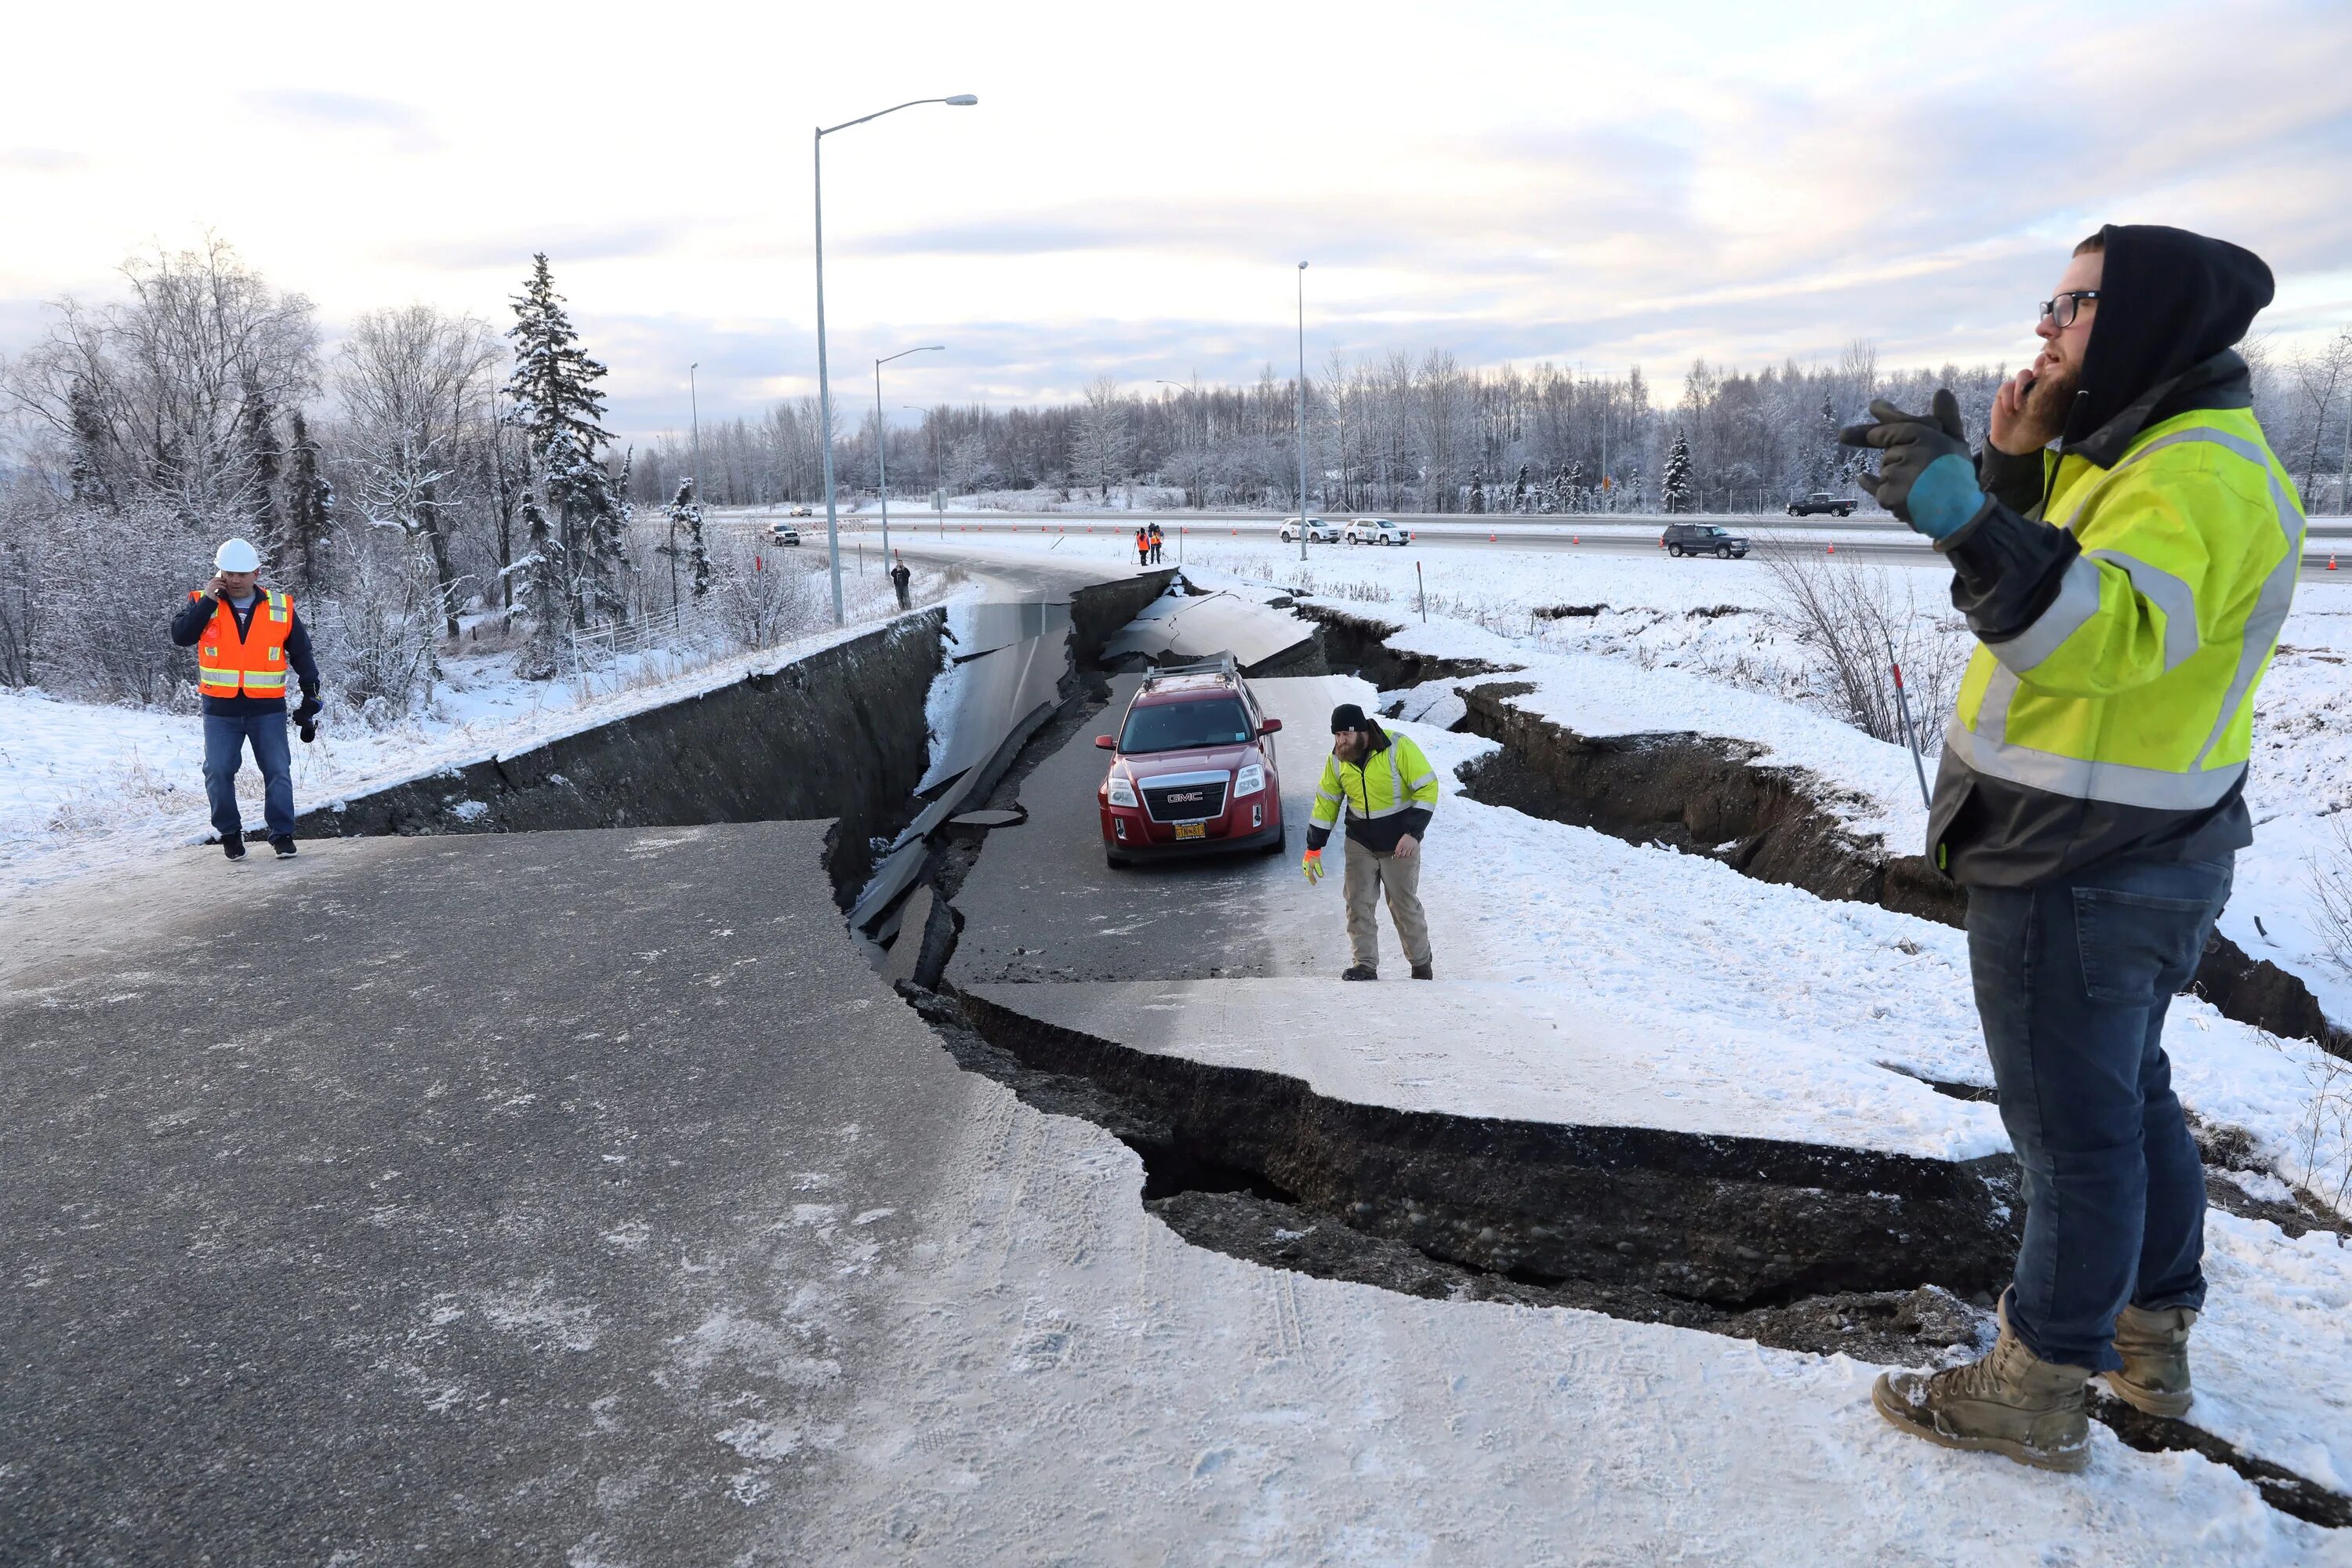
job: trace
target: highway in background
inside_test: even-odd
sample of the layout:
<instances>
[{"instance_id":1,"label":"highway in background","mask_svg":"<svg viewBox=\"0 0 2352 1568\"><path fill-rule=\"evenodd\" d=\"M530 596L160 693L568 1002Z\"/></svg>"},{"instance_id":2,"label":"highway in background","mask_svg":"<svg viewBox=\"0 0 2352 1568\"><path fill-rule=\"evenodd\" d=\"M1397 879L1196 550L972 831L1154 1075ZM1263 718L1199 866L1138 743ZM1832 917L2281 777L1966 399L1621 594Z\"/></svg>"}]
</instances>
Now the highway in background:
<instances>
[{"instance_id":1,"label":"highway in background","mask_svg":"<svg viewBox=\"0 0 2352 1568\"><path fill-rule=\"evenodd\" d=\"M893 539L951 548L957 542L995 547L1036 540L1105 542L1130 535L1138 521L1160 521L1166 537L1165 563L1176 564L1191 542L1279 543L1280 519L1263 515L1118 512L1025 514L900 510L894 503L890 523ZM1665 558L1659 538L1667 520L1655 515L1617 514L1588 518L1458 517L1430 520L1394 516L1412 530L1414 549L1578 552ZM1822 551L1880 564L1923 566L1937 563L1928 542L1890 517L1793 520L1770 514L1742 517L1692 516L1689 520L1748 537L1759 553L1771 546ZM2352 583L2352 519L2324 519L2310 524L2305 550L2304 580ZM804 546L824 547L824 517L790 518L785 508L717 511L717 521L761 530L772 521L794 521L803 530ZM882 532L879 514L869 512L840 519L845 553L856 545L878 550ZM1313 556L1382 547L1318 544L1309 548ZM1688 563L1693 571L1738 564L1703 558ZM2330 572L2340 552L2342 569Z\"/></svg>"}]
</instances>

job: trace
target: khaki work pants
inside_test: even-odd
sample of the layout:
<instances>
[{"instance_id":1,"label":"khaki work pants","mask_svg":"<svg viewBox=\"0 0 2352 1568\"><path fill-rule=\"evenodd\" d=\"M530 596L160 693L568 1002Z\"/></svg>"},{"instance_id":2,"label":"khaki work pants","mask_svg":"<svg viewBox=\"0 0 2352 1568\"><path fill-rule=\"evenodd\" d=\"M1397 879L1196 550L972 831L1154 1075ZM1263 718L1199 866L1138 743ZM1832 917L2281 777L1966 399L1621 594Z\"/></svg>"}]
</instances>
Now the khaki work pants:
<instances>
[{"instance_id":1,"label":"khaki work pants","mask_svg":"<svg viewBox=\"0 0 2352 1568\"><path fill-rule=\"evenodd\" d=\"M1425 847L1405 858L1370 849L1349 837L1345 840L1344 883L1348 931L1353 963L1377 969L1379 959L1375 908L1384 889L1389 911L1409 963L1419 965L1433 962L1427 923L1418 894L1419 873Z\"/></svg>"}]
</instances>

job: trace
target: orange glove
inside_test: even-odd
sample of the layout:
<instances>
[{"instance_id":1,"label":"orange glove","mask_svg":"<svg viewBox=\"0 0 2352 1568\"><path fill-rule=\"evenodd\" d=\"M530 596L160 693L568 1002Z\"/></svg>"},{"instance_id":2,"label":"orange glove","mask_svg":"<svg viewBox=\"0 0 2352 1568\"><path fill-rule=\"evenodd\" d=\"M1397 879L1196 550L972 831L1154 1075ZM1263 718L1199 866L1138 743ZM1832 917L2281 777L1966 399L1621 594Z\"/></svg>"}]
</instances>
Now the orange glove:
<instances>
[{"instance_id":1,"label":"orange glove","mask_svg":"<svg viewBox=\"0 0 2352 1568\"><path fill-rule=\"evenodd\" d=\"M1317 883L1324 875L1321 857L1322 853L1320 849L1309 848L1304 854L1301 864L1303 873L1310 885Z\"/></svg>"}]
</instances>

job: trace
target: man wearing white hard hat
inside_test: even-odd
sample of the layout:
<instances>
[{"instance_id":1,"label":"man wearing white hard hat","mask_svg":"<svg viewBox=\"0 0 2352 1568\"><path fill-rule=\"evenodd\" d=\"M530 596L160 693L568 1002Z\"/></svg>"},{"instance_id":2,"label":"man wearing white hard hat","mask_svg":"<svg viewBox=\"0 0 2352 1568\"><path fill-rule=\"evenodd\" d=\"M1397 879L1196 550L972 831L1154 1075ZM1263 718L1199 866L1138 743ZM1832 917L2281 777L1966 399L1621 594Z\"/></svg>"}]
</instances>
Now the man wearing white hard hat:
<instances>
[{"instance_id":1,"label":"man wearing white hard hat","mask_svg":"<svg viewBox=\"0 0 2352 1568\"><path fill-rule=\"evenodd\" d=\"M242 859L246 850L235 783L247 743L265 781L265 822L270 844L280 859L296 855L286 687L289 669L299 680L303 700L294 718L309 742L319 712L320 679L306 626L297 616L289 595L258 584L261 560L253 544L233 537L215 552L215 574L174 616L171 633L175 645L196 648L205 739L204 772L214 826L229 860Z\"/></svg>"}]
</instances>

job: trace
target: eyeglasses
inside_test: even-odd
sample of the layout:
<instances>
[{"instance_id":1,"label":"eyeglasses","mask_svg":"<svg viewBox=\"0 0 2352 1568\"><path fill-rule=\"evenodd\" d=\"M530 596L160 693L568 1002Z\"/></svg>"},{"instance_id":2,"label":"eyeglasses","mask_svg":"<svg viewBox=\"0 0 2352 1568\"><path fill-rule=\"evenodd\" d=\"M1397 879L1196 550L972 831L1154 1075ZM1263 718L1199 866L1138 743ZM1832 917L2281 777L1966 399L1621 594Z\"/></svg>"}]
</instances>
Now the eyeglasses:
<instances>
[{"instance_id":1,"label":"eyeglasses","mask_svg":"<svg viewBox=\"0 0 2352 1568\"><path fill-rule=\"evenodd\" d=\"M2052 299L2042 301L2039 307L2039 320L2062 331L2071 326L2078 317L2080 301L2095 300L2101 297L2098 289L2079 289L2061 292Z\"/></svg>"}]
</instances>

